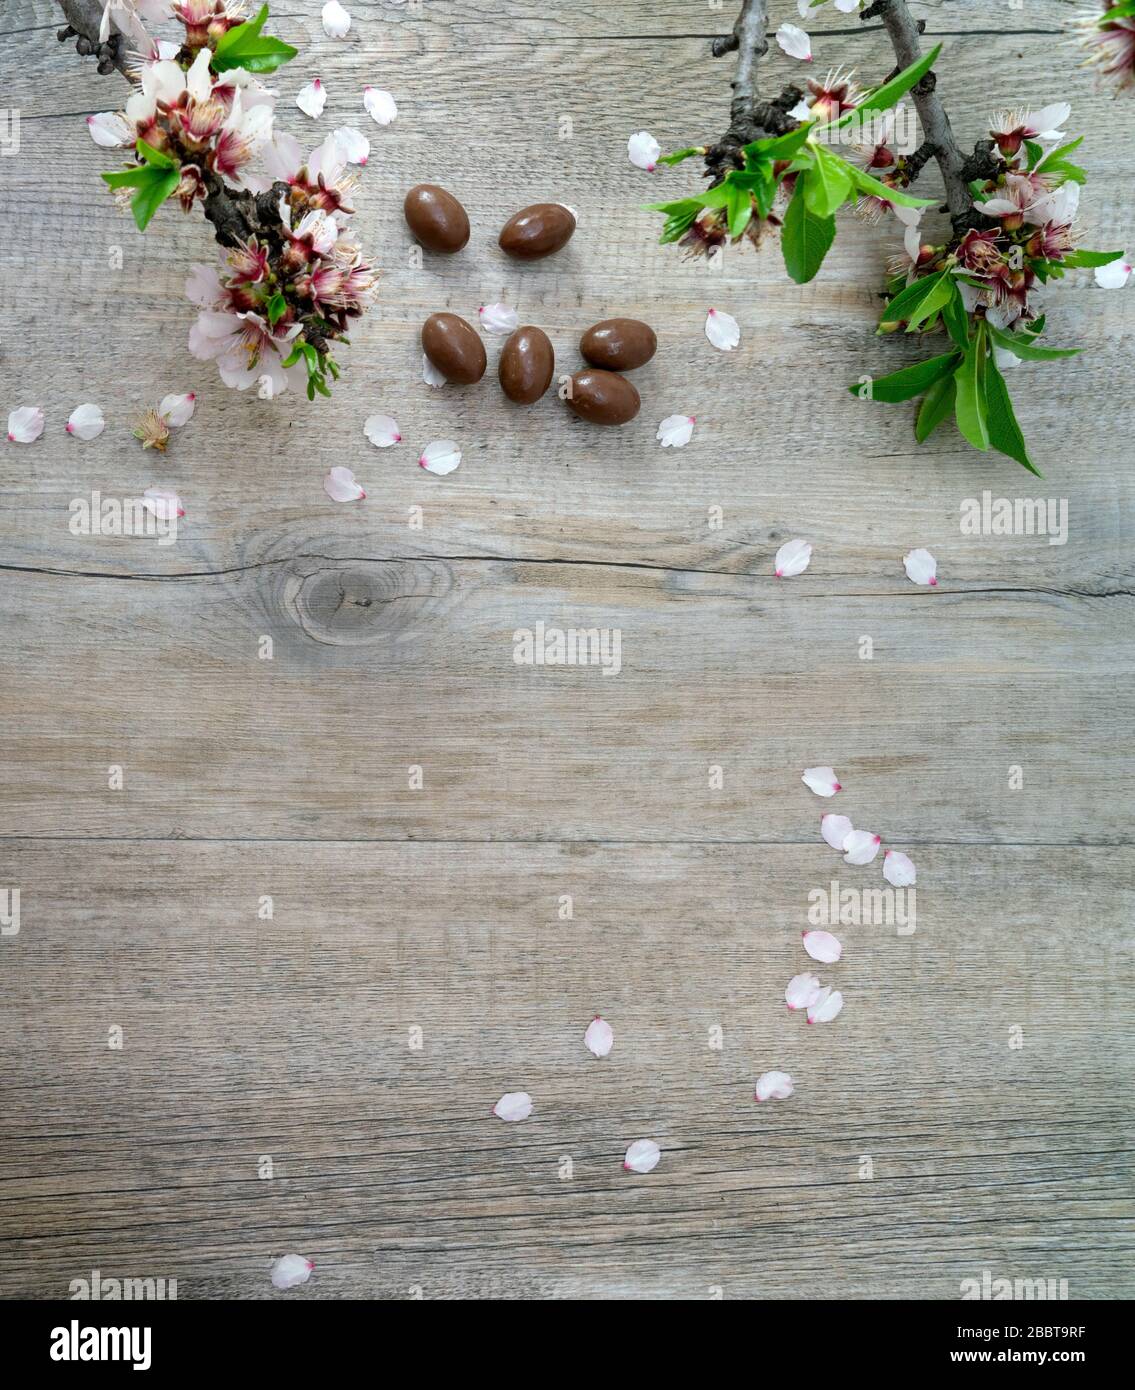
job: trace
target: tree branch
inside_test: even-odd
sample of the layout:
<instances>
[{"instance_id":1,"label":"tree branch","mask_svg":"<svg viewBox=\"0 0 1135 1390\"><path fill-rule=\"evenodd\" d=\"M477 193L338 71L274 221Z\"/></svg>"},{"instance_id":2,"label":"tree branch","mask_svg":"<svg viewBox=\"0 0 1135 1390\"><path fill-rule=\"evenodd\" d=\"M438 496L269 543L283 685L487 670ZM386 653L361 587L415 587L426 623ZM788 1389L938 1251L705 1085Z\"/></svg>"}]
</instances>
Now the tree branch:
<instances>
[{"instance_id":1,"label":"tree branch","mask_svg":"<svg viewBox=\"0 0 1135 1390\"><path fill-rule=\"evenodd\" d=\"M61 42L75 37L77 51L83 56L96 55L99 59L99 71L104 74L116 69L124 76L129 77L129 67L127 59L127 40L123 35L113 32L107 45L100 46L99 33L103 10L102 0L57 0L68 25L57 34Z\"/></svg>"},{"instance_id":2,"label":"tree branch","mask_svg":"<svg viewBox=\"0 0 1135 1390\"><path fill-rule=\"evenodd\" d=\"M779 96L769 101L760 101L757 79L758 60L768 51L767 24L768 0L745 0L731 34L713 40L712 55L719 57L731 52L738 52L735 75L731 83L733 94L730 109L730 126L728 131L706 151L706 171L713 184L720 182L731 168L743 167L742 147L760 137L784 134L798 123L787 114L801 99L803 93L794 86L787 87Z\"/></svg>"},{"instance_id":3,"label":"tree branch","mask_svg":"<svg viewBox=\"0 0 1135 1390\"><path fill-rule=\"evenodd\" d=\"M910 90L927 143L931 144L944 181L947 207L956 233L960 234L974 226L984 225L984 219L975 211L964 171L966 162L957 144L949 119L936 90L936 74L931 70ZM859 14L862 21L879 16L890 38L900 71L916 62L921 55L921 23L915 21L904 0L876 0Z\"/></svg>"}]
</instances>

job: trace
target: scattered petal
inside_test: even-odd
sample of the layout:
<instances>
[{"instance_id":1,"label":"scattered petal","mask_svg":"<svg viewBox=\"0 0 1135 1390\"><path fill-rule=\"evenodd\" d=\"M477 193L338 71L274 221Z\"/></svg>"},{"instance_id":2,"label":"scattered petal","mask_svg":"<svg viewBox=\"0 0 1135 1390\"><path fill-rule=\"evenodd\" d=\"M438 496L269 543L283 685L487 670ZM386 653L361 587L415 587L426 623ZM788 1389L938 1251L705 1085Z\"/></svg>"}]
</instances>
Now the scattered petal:
<instances>
[{"instance_id":1,"label":"scattered petal","mask_svg":"<svg viewBox=\"0 0 1135 1390\"><path fill-rule=\"evenodd\" d=\"M610 1052L613 1046L614 1038L613 1031L607 1022L597 1015L589 1025L585 1033L584 1040L586 1046L596 1057L606 1057Z\"/></svg>"},{"instance_id":2,"label":"scattered petal","mask_svg":"<svg viewBox=\"0 0 1135 1390\"><path fill-rule=\"evenodd\" d=\"M656 1167L660 1159L661 1153L658 1145L653 1140L638 1140L631 1144L626 1152L623 1167L627 1171L643 1174L648 1173Z\"/></svg>"},{"instance_id":3,"label":"scattered petal","mask_svg":"<svg viewBox=\"0 0 1135 1390\"><path fill-rule=\"evenodd\" d=\"M329 0L323 7L321 16L323 29L330 38L344 38L351 27L351 18L349 14L338 0Z\"/></svg>"},{"instance_id":4,"label":"scattered petal","mask_svg":"<svg viewBox=\"0 0 1135 1390\"><path fill-rule=\"evenodd\" d=\"M842 788L833 769L826 766L805 768L801 779L814 793L822 797L828 798L839 792Z\"/></svg>"},{"instance_id":5,"label":"scattered petal","mask_svg":"<svg viewBox=\"0 0 1135 1390\"><path fill-rule=\"evenodd\" d=\"M792 1078L786 1073L779 1071L770 1071L761 1075L755 1084L754 1097L756 1101L761 1102L771 1099L786 1099L792 1096L794 1092Z\"/></svg>"},{"instance_id":6,"label":"scattered petal","mask_svg":"<svg viewBox=\"0 0 1135 1390\"><path fill-rule=\"evenodd\" d=\"M818 978L806 972L797 975L790 981L785 991L785 999L788 1009L794 1011L808 1008L819 995L821 988Z\"/></svg>"},{"instance_id":7,"label":"scattered petal","mask_svg":"<svg viewBox=\"0 0 1135 1390\"><path fill-rule=\"evenodd\" d=\"M338 466L330 469L324 480L324 491L335 502L346 502L362 500L367 496L364 490L357 482L353 471L343 466Z\"/></svg>"},{"instance_id":8,"label":"scattered petal","mask_svg":"<svg viewBox=\"0 0 1135 1390\"><path fill-rule=\"evenodd\" d=\"M397 118L397 108L393 97L389 92L369 86L364 88L363 97L365 108L375 122L381 126L387 126Z\"/></svg>"},{"instance_id":9,"label":"scattered petal","mask_svg":"<svg viewBox=\"0 0 1135 1390\"><path fill-rule=\"evenodd\" d=\"M166 521L185 516L185 512L177 492L168 489L151 487L145 490L142 497L142 505L159 520Z\"/></svg>"},{"instance_id":10,"label":"scattered petal","mask_svg":"<svg viewBox=\"0 0 1135 1390\"><path fill-rule=\"evenodd\" d=\"M632 164L651 173L656 169L657 161L661 153L661 144L648 132L644 130L631 135L627 145L628 155Z\"/></svg>"},{"instance_id":11,"label":"scattered petal","mask_svg":"<svg viewBox=\"0 0 1135 1390\"><path fill-rule=\"evenodd\" d=\"M910 551L904 558L903 563L908 578L917 585L937 586L936 569L936 559L929 551L920 548Z\"/></svg>"},{"instance_id":12,"label":"scattered petal","mask_svg":"<svg viewBox=\"0 0 1135 1390\"><path fill-rule=\"evenodd\" d=\"M821 816L821 830L822 836L826 843L834 849L842 851L844 842L847 837L854 829L851 820L846 816L829 813Z\"/></svg>"},{"instance_id":13,"label":"scattered petal","mask_svg":"<svg viewBox=\"0 0 1135 1390\"><path fill-rule=\"evenodd\" d=\"M807 1020L809 1024L830 1022L837 1017L842 1010L844 1001L841 991L834 991L829 987L825 987L819 994L807 1011Z\"/></svg>"},{"instance_id":14,"label":"scattered petal","mask_svg":"<svg viewBox=\"0 0 1135 1390\"><path fill-rule=\"evenodd\" d=\"M159 406L159 414L164 417L168 426L179 427L187 423L194 413L196 401L196 394L191 392L183 395L168 395L163 398Z\"/></svg>"},{"instance_id":15,"label":"scattered petal","mask_svg":"<svg viewBox=\"0 0 1135 1390\"><path fill-rule=\"evenodd\" d=\"M402 437L398 430L397 422L391 417L386 415L377 414L368 417L364 425L364 432L369 441L377 448L387 448L401 441Z\"/></svg>"},{"instance_id":16,"label":"scattered petal","mask_svg":"<svg viewBox=\"0 0 1135 1390\"><path fill-rule=\"evenodd\" d=\"M1012 352L994 343L993 349L996 366L1002 370L1007 370L1015 368L1020 365L1022 359Z\"/></svg>"},{"instance_id":17,"label":"scattered petal","mask_svg":"<svg viewBox=\"0 0 1135 1390\"><path fill-rule=\"evenodd\" d=\"M906 854L898 851L888 850L884 855L883 875L888 882L897 887L906 887L916 884L916 872L914 864Z\"/></svg>"},{"instance_id":18,"label":"scattered petal","mask_svg":"<svg viewBox=\"0 0 1135 1390\"><path fill-rule=\"evenodd\" d=\"M290 1254L279 1258L273 1266L271 1274L272 1283L278 1289L284 1290L299 1286L307 1282L314 1267L313 1263L300 1255Z\"/></svg>"},{"instance_id":19,"label":"scattered petal","mask_svg":"<svg viewBox=\"0 0 1135 1390\"><path fill-rule=\"evenodd\" d=\"M38 407L24 406L11 411L8 418L8 438L9 442L30 443L39 438L44 429L45 419L43 410Z\"/></svg>"},{"instance_id":20,"label":"scattered petal","mask_svg":"<svg viewBox=\"0 0 1135 1390\"><path fill-rule=\"evenodd\" d=\"M321 115L325 107L327 93L321 81L318 77L300 89L295 102L296 106L310 118L315 119Z\"/></svg>"},{"instance_id":21,"label":"scattered petal","mask_svg":"<svg viewBox=\"0 0 1135 1390\"><path fill-rule=\"evenodd\" d=\"M848 14L853 13L860 8L861 0L835 0L835 7L839 12Z\"/></svg>"},{"instance_id":22,"label":"scattered petal","mask_svg":"<svg viewBox=\"0 0 1135 1390\"><path fill-rule=\"evenodd\" d=\"M461 462L461 452L455 442L449 440L433 441L426 447L418 461L420 467L435 474L446 475L455 470Z\"/></svg>"},{"instance_id":23,"label":"scattered petal","mask_svg":"<svg viewBox=\"0 0 1135 1390\"><path fill-rule=\"evenodd\" d=\"M72 413L66 425L66 431L78 440L88 441L97 437L105 429L105 421L102 410L95 404L88 403L79 406Z\"/></svg>"},{"instance_id":24,"label":"scattered petal","mask_svg":"<svg viewBox=\"0 0 1135 1390\"><path fill-rule=\"evenodd\" d=\"M774 573L777 578L794 577L808 568L812 554L812 547L809 542L800 538L795 538L787 542L779 548L774 560Z\"/></svg>"},{"instance_id":25,"label":"scattered petal","mask_svg":"<svg viewBox=\"0 0 1135 1390\"><path fill-rule=\"evenodd\" d=\"M786 54L790 57L809 62L812 60L811 43L809 35L802 29L790 23L783 23L777 30L775 36L777 43Z\"/></svg>"},{"instance_id":26,"label":"scattered petal","mask_svg":"<svg viewBox=\"0 0 1135 1390\"><path fill-rule=\"evenodd\" d=\"M516 310L509 307L501 302L480 307L478 312L481 329L488 333L505 335L510 334L519 326L519 316Z\"/></svg>"},{"instance_id":27,"label":"scattered petal","mask_svg":"<svg viewBox=\"0 0 1135 1390\"><path fill-rule=\"evenodd\" d=\"M509 1122L522 1121L531 1115L533 1108L531 1097L525 1092L504 1094L493 1108L493 1114L502 1120Z\"/></svg>"},{"instance_id":28,"label":"scattered petal","mask_svg":"<svg viewBox=\"0 0 1135 1390\"><path fill-rule=\"evenodd\" d=\"M423 354L422 364L423 381L432 388L440 388L446 385L448 379L433 364L425 354Z\"/></svg>"},{"instance_id":29,"label":"scattered petal","mask_svg":"<svg viewBox=\"0 0 1135 1390\"><path fill-rule=\"evenodd\" d=\"M1125 256L1106 265L1096 267L1094 271L1094 277L1096 285L1105 289L1116 289L1123 288L1127 283L1133 268L1132 264Z\"/></svg>"},{"instance_id":30,"label":"scattered petal","mask_svg":"<svg viewBox=\"0 0 1135 1390\"><path fill-rule=\"evenodd\" d=\"M103 112L87 115L86 120L87 128L95 144L102 147L123 147L134 142L134 129L120 112Z\"/></svg>"},{"instance_id":31,"label":"scattered petal","mask_svg":"<svg viewBox=\"0 0 1135 1390\"><path fill-rule=\"evenodd\" d=\"M351 164L365 166L369 160L370 146L369 139L360 131L353 127L339 127L333 132L333 136L344 158Z\"/></svg>"},{"instance_id":32,"label":"scattered petal","mask_svg":"<svg viewBox=\"0 0 1135 1390\"><path fill-rule=\"evenodd\" d=\"M663 447L682 447L690 441L696 421L696 417L680 415L672 415L663 420L659 425L656 436Z\"/></svg>"},{"instance_id":33,"label":"scattered petal","mask_svg":"<svg viewBox=\"0 0 1135 1390\"><path fill-rule=\"evenodd\" d=\"M705 325L705 334L712 345L723 351L732 351L740 342L740 331L737 320L724 311L711 308L708 312Z\"/></svg>"},{"instance_id":34,"label":"scattered petal","mask_svg":"<svg viewBox=\"0 0 1135 1390\"><path fill-rule=\"evenodd\" d=\"M846 863L861 866L871 863L877 855L881 842L881 837L866 831L853 830L846 837L842 846Z\"/></svg>"},{"instance_id":35,"label":"scattered petal","mask_svg":"<svg viewBox=\"0 0 1135 1390\"><path fill-rule=\"evenodd\" d=\"M809 956L820 963L831 964L840 960L842 953L842 944L832 933L822 930L813 930L802 933L803 946Z\"/></svg>"}]
</instances>

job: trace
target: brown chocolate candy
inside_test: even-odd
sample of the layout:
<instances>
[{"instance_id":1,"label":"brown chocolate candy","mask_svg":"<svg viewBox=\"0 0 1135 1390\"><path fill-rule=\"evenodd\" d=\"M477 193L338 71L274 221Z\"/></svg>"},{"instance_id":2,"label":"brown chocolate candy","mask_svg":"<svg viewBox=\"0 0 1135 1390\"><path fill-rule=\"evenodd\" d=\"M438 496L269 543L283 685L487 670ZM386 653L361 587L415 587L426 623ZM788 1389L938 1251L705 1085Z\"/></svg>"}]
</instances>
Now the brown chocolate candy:
<instances>
[{"instance_id":1,"label":"brown chocolate candy","mask_svg":"<svg viewBox=\"0 0 1135 1390\"><path fill-rule=\"evenodd\" d=\"M424 323L421 332L422 348L430 362L450 382L458 384L471 384L480 380L486 369L486 352L479 334L464 320L454 314L442 312L431 315Z\"/></svg>"},{"instance_id":2,"label":"brown chocolate candy","mask_svg":"<svg viewBox=\"0 0 1135 1390\"><path fill-rule=\"evenodd\" d=\"M594 365L608 370L621 371L631 370L642 366L652 358L657 348L657 339L654 330L644 322L627 318L615 318L595 324L585 332L580 341L580 350L585 359Z\"/></svg>"},{"instance_id":3,"label":"brown chocolate candy","mask_svg":"<svg viewBox=\"0 0 1135 1390\"><path fill-rule=\"evenodd\" d=\"M563 204L543 203L525 208L510 218L500 233L499 245L509 256L529 260L542 258L560 250L572 236L576 226L575 215Z\"/></svg>"},{"instance_id":4,"label":"brown chocolate candy","mask_svg":"<svg viewBox=\"0 0 1135 1390\"><path fill-rule=\"evenodd\" d=\"M628 422L638 414L641 402L638 391L628 380L616 373L599 369L586 369L571 376L571 394L565 401L580 418L599 425L616 426Z\"/></svg>"},{"instance_id":5,"label":"brown chocolate candy","mask_svg":"<svg viewBox=\"0 0 1135 1390\"><path fill-rule=\"evenodd\" d=\"M470 234L469 218L462 204L443 188L432 184L420 184L409 190L404 202L405 219L418 241L428 250L451 255L460 250L467 244Z\"/></svg>"},{"instance_id":6,"label":"brown chocolate candy","mask_svg":"<svg viewBox=\"0 0 1135 1390\"><path fill-rule=\"evenodd\" d=\"M505 395L512 401L519 404L532 404L544 395L552 380L554 369L554 351L548 336L538 327L526 325L513 332L505 343L499 361L498 374L501 387Z\"/></svg>"}]
</instances>

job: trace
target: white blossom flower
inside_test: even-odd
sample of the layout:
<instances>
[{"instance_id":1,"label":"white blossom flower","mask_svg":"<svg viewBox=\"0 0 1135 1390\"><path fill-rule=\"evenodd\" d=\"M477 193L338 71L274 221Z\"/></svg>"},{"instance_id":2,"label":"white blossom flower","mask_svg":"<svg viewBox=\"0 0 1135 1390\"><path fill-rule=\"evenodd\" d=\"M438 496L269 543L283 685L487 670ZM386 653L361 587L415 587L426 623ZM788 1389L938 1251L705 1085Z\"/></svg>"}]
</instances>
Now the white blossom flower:
<instances>
[{"instance_id":1,"label":"white blossom flower","mask_svg":"<svg viewBox=\"0 0 1135 1390\"><path fill-rule=\"evenodd\" d=\"M279 1258L272 1267L271 1278L274 1287L284 1290L296 1287L307 1282L314 1267L314 1263L299 1255L289 1254Z\"/></svg>"},{"instance_id":2,"label":"white blossom flower","mask_svg":"<svg viewBox=\"0 0 1135 1390\"><path fill-rule=\"evenodd\" d=\"M516 310L498 302L493 304L480 306L478 311L480 327L486 332L499 335L510 334L519 326L519 316Z\"/></svg>"},{"instance_id":3,"label":"white blossom flower","mask_svg":"<svg viewBox=\"0 0 1135 1390\"><path fill-rule=\"evenodd\" d=\"M775 34L776 41L782 50L790 57L805 61L812 61L812 57L810 36L802 29L790 23L783 23L777 30Z\"/></svg>"},{"instance_id":4,"label":"white blossom flower","mask_svg":"<svg viewBox=\"0 0 1135 1390\"><path fill-rule=\"evenodd\" d=\"M672 415L663 420L659 425L656 436L663 447L682 447L690 441L696 421L694 416Z\"/></svg>"},{"instance_id":5,"label":"white blossom flower","mask_svg":"<svg viewBox=\"0 0 1135 1390\"><path fill-rule=\"evenodd\" d=\"M794 538L784 543L778 550L774 559L774 574L776 578L793 577L798 575L808 568L812 554L812 544L801 538Z\"/></svg>"},{"instance_id":6,"label":"white blossom flower","mask_svg":"<svg viewBox=\"0 0 1135 1390\"><path fill-rule=\"evenodd\" d=\"M662 1155L659 1146L653 1140L638 1140L631 1144L626 1152L623 1165L624 1170L641 1174L650 1173L657 1165Z\"/></svg>"},{"instance_id":7,"label":"white blossom flower","mask_svg":"<svg viewBox=\"0 0 1135 1390\"><path fill-rule=\"evenodd\" d=\"M435 474L448 475L460 465L462 454L456 443L450 440L433 441L425 448L418 461L420 467Z\"/></svg>"},{"instance_id":8,"label":"white blossom flower","mask_svg":"<svg viewBox=\"0 0 1135 1390\"><path fill-rule=\"evenodd\" d=\"M305 114L314 120L321 115L326 105L327 94L320 78L316 77L300 89L295 100L296 106Z\"/></svg>"},{"instance_id":9,"label":"white blossom flower","mask_svg":"<svg viewBox=\"0 0 1135 1390\"><path fill-rule=\"evenodd\" d=\"M652 134L643 130L632 135L627 142L628 157L633 165L649 172L654 172L657 166L657 161L661 153L661 146Z\"/></svg>"},{"instance_id":10,"label":"white blossom flower","mask_svg":"<svg viewBox=\"0 0 1135 1390\"><path fill-rule=\"evenodd\" d=\"M66 425L66 432L79 440L86 441L92 440L102 433L105 428L105 420L101 408L95 404L89 403L78 406L71 414Z\"/></svg>"},{"instance_id":11,"label":"white blossom flower","mask_svg":"<svg viewBox=\"0 0 1135 1390\"><path fill-rule=\"evenodd\" d=\"M370 86L365 86L363 92L364 107L375 122L381 126L390 125L397 117L397 108L394 98L389 92Z\"/></svg>"},{"instance_id":12,"label":"white blossom flower","mask_svg":"<svg viewBox=\"0 0 1135 1390\"><path fill-rule=\"evenodd\" d=\"M323 29L330 38L344 38L351 27L351 16L338 0L329 0L323 7L321 17Z\"/></svg>"},{"instance_id":13,"label":"white blossom flower","mask_svg":"<svg viewBox=\"0 0 1135 1390\"><path fill-rule=\"evenodd\" d=\"M30 443L39 438L44 429L45 417L43 410L39 407L23 406L9 413L7 438L10 442L23 443Z\"/></svg>"},{"instance_id":14,"label":"white blossom flower","mask_svg":"<svg viewBox=\"0 0 1135 1390\"><path fill-rule=\"evenodd\" d=\"M715 348L724 351L732 351L740 342L740 330L736 319L724 311L710 308L707 315L705 326L706 337Z\"/></svg>"}]
</instances>

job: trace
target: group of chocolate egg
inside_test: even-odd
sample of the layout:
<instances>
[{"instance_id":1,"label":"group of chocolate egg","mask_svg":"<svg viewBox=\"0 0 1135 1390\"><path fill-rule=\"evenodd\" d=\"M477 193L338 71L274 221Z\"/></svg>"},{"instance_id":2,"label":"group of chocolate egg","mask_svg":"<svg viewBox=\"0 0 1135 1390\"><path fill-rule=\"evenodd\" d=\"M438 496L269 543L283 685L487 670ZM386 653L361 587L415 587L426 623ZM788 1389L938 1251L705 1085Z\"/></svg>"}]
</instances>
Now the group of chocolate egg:
<instances>
[{"instance_id":1,"label":"group of chocolate egg","mask_svg":"<svg viewBox=\"0 0 1135 1390\"><path fill-rule=\"evenodd\" d=\"M592 423L611 426L625 424L637 415L641 404L638 391L621 373L645 365L655 354L658 339L649 325L634 319L615 318L595 324L581 336L580 351L591 367L572 374L561 395L576 415ZM447 382L469 385L482 379L488 359L481 337L465 319L443 311L430 316L422 327L421 342L426 358ZM555 365L553 345L541 328L526 324L517 328L505 342L497 370L502 391L514 403L528 405L542 398L552 383ZM469 241L470 225L466 210L456 198L438 185L424 184L412 188L404 200L404 215L411 230L425 250L454 255ZM511 217L500 233L499 244L504 253L522 260L541 259L563 248L575 230L576 218L567 206L552 203L529 206Z\"/></svg>"}]
</instances>

